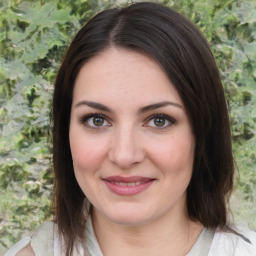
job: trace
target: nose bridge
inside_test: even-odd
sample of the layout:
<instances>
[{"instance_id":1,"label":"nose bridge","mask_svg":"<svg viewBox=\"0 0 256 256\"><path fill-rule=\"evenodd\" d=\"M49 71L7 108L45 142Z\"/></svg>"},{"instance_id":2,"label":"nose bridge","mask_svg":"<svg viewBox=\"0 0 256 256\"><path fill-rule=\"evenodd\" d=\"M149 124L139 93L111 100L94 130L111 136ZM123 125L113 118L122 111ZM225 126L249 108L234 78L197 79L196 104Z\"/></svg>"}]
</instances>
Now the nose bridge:
<instances>
[{"instance_id":1,"label":"nose bridge","mask_svg":"<svg viewBox=\"0 0 256 256\"><path fill-rule=\"evenodd\" d=\"M138 163L142 161L144 157L144 153L142 147L143 146L139 143L138 136L138 132L136 128L134 126L130 125L123 125L118 127L117 127L114 134L113 135L111 148L109 153L109 157L111 161L123 169L130 168L133 164Z\"/></svg>"}]
</instances>

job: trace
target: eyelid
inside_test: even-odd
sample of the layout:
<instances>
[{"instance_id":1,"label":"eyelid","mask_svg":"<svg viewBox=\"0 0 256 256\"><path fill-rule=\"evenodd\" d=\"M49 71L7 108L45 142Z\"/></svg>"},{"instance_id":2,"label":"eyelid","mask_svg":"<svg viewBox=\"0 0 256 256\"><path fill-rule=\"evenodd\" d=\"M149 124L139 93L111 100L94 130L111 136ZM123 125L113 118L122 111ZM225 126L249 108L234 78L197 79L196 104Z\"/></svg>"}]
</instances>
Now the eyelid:
<instances>
[{"instance_id":1,"label":"eyelid","mask_svg":"<svg viewBox=\"0 0 256 256\"><path fill-rule=\"evenodd\" d=\"M142 126L150 127L158 129L165 129L172 125L176 123L176 120L168 115L161 113L159 114L155 114L149 117L145 120L145 124ZM167 120L169 123L169 125L163 127L159 127L155 126L155 127L147 125L148 123L149 122L154 119L156 118L161 118Z\"/></svg>"},{"instance_id":2,"label":"eyelid","mask_svg":"<svg viewBox=\"0 0 256 256\"><path fill-rule=\"evenodd\" d=\"M80 123L85 126L92 129L101 129L106 127L111 126L111 120L103 114L99 113L90 113L83 115L79 120ZM163 130L170 127L172 125L176 123L176 120L170 116L162 113L158 113L150 116L146 119L145 120L143 126L145 127L149 127L161 130L161 129ZM86 122L91 118L96 118L98 117L103 118L105 122L109 123L107 125L97 126L99 127L90 125ZM160 127L149 125L148 123L154 119L156 118L161 118L167 120L167 121L169 124L162 126L164 127L158 126Z\"/></svg>"},{"instance_id":3,"label":"eyelid","mask_svg":"<svg viewBox=\"0 0 256 256\"><path fill-rule=\"evenodd\" d=\"M79 117L79 122L89 128L96 129L98 129L106 127L107 126L105 125L101 126L97 127L98 126L91 126L86 123L90 118L95 118L99 117L104 119L104 121L105 121L110 125L107 125L108 126L112 125L111 124L109 118L102 114L98 113L92 113L84 115L80 118Z\"/></svg>"}]
</instances>

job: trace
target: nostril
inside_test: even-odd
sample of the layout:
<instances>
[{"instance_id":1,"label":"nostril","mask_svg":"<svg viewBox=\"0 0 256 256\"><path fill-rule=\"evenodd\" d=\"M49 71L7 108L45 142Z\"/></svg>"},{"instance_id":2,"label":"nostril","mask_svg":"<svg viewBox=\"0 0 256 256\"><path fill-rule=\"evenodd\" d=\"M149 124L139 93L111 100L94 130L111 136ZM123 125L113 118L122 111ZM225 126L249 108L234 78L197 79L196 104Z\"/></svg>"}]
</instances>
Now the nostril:
<instances>
[{"instance_id":1,"label":"nostril","mask_svg":"<svg viewBox=\"0 0 256 256\"><path fill-rule=\"evenodd\" d=\"M137 163L139 163L144 160L144 155L142 151L139 147L135 146L127 145L128 146L123 145L119 145L119 146L112 148L109 153L109 160L119 166L123 168L128 168L133 165Z\"/></svg>"},{"instance_id":2,"label":"nostril","mask_svg":"<svg viewBox=\"0 0 256 256\"><path fill-rule=\"evenodd\" d=\"M125 169L129 168L134 165L143 161L144 157L144 153L142 149L142 143L139 143L138 137L137 135L137 131L128 119L127 123L123 122L119 127L118 126L115 134L113 134L113 139L110 145L109 152L109 160L116 165L123 169Z\"/></svg>"}]
</instances>

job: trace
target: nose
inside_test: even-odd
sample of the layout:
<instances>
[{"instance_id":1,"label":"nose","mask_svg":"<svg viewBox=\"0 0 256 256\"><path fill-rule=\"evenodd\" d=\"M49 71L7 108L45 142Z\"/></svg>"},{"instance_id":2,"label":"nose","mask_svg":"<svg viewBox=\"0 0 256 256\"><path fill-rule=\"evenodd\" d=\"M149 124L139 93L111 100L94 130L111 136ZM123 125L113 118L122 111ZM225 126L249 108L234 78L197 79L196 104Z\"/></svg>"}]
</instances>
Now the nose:
<instances>
[{"instance_id":1,"label":"nose","mask_svg":"<svg viewBox=\"0 0 256 256\"><path fill-rule=\"evenodd\" d=\"M138 135L134 129L130 129L126 128L127 129L119 129L113 134L111 146L109 152L109 160L120 168L126 170L124 169L129 169L136 164L137 164L143 161L145 157L145 152L142 145L141 140L140 140Z\"/></svg>"}]
</instances>

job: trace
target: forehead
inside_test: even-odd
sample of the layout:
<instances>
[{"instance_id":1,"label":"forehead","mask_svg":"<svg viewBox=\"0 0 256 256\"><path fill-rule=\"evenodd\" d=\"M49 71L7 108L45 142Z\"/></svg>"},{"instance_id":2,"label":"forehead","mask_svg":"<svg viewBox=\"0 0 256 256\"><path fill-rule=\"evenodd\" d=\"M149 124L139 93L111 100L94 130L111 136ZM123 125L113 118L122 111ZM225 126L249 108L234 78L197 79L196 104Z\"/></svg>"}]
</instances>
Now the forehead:
<instances>
[{"instance_id":1,"label":"forehead","mask_svg":"<svg viewBox=\"0 0 256 256\"><path fill-rule=\"evenodd\" d=\"M76 101L81 100L85 97L91 100L101 100L105 101L118 99L123 101L123 103L127 102L134 103L140 101L144 104L149 104L153 101L157 101L172 100L182 104L181 100L177 91L159 64L150 57L134 51L114 48L109 48L92 58L83 65L76 79L74 89L73 100Z\"/></svg>"}]
</instances>

